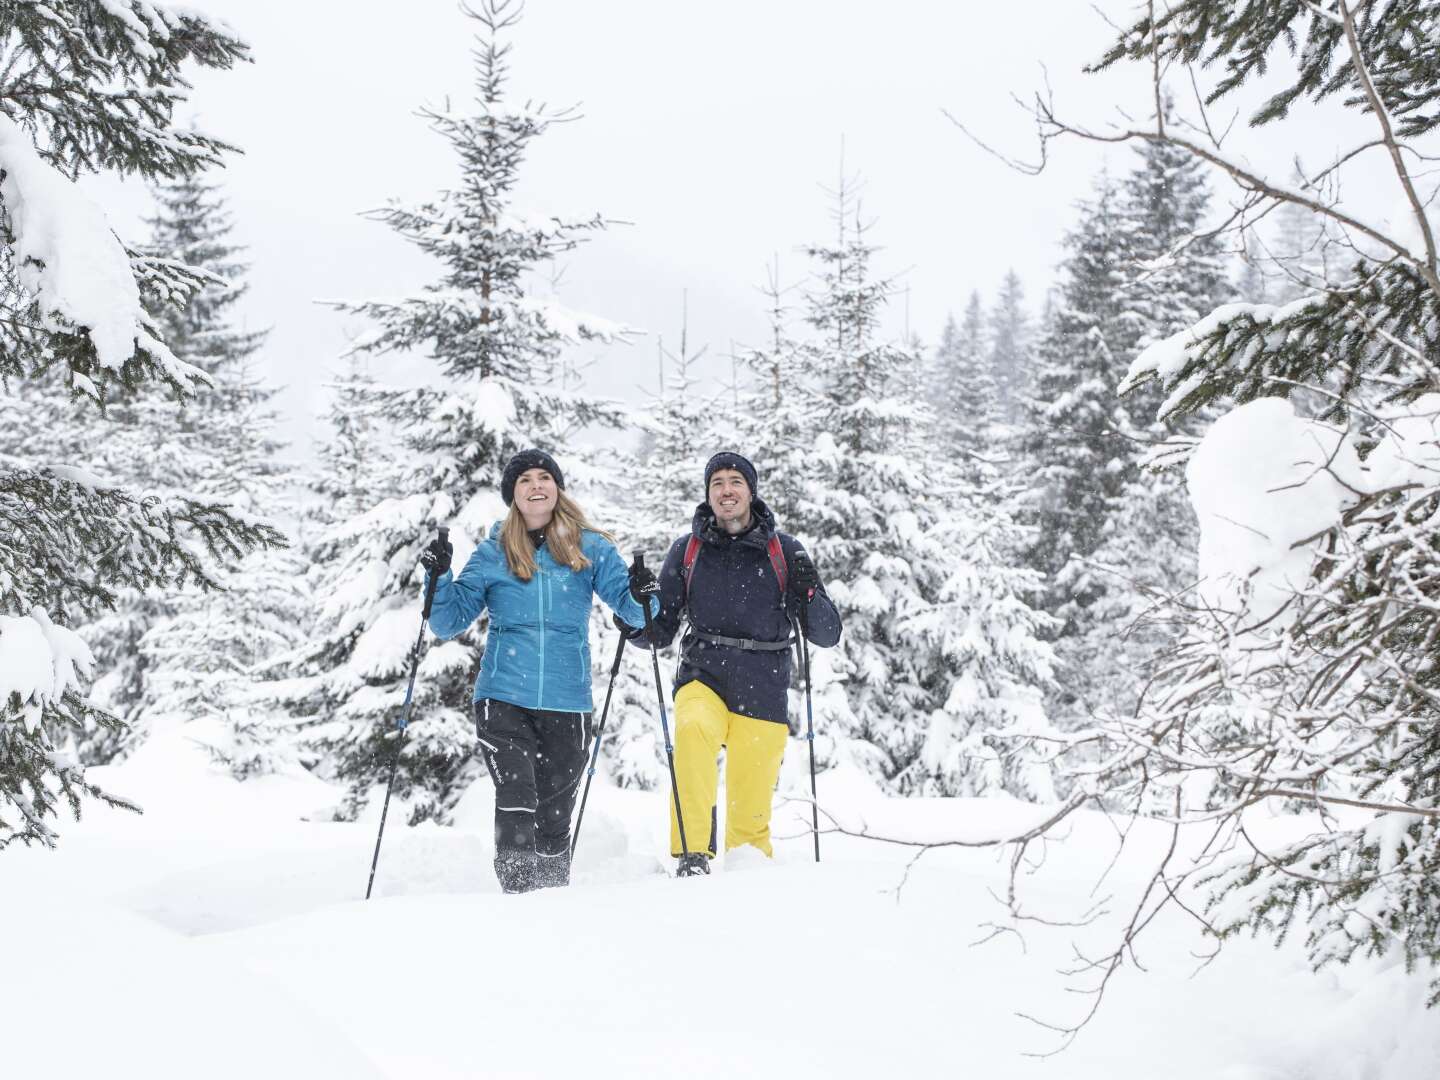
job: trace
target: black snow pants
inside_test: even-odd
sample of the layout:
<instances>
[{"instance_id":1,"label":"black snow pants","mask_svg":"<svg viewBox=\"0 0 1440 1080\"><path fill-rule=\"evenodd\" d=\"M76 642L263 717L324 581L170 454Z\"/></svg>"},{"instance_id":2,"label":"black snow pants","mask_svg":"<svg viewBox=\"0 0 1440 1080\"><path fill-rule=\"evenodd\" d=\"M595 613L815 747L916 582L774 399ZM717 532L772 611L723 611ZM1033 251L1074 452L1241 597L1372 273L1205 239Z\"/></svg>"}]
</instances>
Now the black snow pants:
<instances>
[{"instance_id":1,"label":"black snow pants","mask_svg":"<svg viewBox=\"0 0 1440 1080\"><path fill-rule=\"evenodd\" d=\"M508 893L569 884L569 854L571 819L587 757L590 713L531 710L492 698L475 702L477 735L496 790L495 833L495 871L502 889Z\"/></svg>"}]
</instances>

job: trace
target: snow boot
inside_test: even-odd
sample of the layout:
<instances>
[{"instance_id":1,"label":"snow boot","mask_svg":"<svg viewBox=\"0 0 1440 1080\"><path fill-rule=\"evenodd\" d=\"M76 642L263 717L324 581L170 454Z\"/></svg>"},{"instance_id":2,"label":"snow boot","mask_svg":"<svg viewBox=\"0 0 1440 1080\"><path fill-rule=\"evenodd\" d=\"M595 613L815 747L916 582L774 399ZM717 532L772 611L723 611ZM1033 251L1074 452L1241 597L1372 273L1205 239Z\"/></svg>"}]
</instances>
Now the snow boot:
<instances>
[{"instance_id":1,"label":"snow boot","mask_svg":"<svg viewBox=\"0 0 1440 1080\"><path fill-rule=\"evenodd\" d=\"M675 877L704 876L710 874L710 859L706 854L693 852L679 857Z\"/></svg>"},{"instance_id":2,"label":"snow boot","mask_svg":"<svg viewBox=\"0 0 1440 1080\"><path fill-rule=\"evenodd\" d=\"M562 852L552 855L538 851L534 879L534 888L565 887L569 885L571 860L568 848Z\"/></svg>"},{"instance_id":3,"label":"snow boot","mask_svg":"<svg viewBox=\"0 0 1440 1080\"><path fill-rule=\"evenodd\" d=\"M522 893L530 891L537 887L537 857L533 850L502 848L497 851L494 860L495 874L504 893Z\"/></svg>"}]
</instances>

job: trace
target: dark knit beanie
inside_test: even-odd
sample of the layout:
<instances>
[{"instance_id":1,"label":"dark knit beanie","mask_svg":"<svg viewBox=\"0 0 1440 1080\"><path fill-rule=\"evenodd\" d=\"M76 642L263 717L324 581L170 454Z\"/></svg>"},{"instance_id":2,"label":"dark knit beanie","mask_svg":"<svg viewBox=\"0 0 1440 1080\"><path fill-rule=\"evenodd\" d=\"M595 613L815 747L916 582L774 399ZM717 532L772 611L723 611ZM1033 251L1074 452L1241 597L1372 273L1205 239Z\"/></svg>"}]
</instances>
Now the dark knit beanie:
<instances>
[{"instance_id":1,"label":"dark knit beanie","mask_svg":"<svg viewBox=\"0 0 1440 1080\"><path fill-rule=\"evenodd\" d=\"M757 496L757 474L754 466L748 459L734 452L721 452L714 455L705 465L704 485L708 498L708 489L711 478L716 471L723 469L731 469L741 473L749 487L751 496Z\"/></svg>"},{"instance_id":2,"label":"dark knit beanie","mask_svg":"<svg viewBox=\"0 0 1440 1080\"><path fill-rule=\"evenodd\" d=\"M503 473L500 490L503 502L508 506L512 504L516 482L523 473L531 469L540 468L550 473L558 489L564 490L565 486L563 475L556 461L547 453L538 449L529 449L517 453L506 465Z\"/></svg>"}]
</instances>

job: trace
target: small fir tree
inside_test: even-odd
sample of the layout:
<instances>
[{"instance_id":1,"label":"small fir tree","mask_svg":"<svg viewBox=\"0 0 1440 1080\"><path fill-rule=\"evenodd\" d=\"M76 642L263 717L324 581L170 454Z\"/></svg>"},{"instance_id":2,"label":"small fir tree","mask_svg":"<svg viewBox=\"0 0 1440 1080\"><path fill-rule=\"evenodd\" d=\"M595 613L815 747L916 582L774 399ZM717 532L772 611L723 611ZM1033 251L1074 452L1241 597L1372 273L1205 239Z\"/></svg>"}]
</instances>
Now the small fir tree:
<instances>
[{"instance_id":1,"label":"small fir tree","mask_svg":"<svg viewBox=\"0 0 1440 1080\"><path fill-rule=\"evenodd\" d=\"M426 110L422 114L454 151L460 168L456 186L417 206L392 205L374 216L441 264L442 276L415 296L339 304L339 309L372 320L375 329L352 348L357 355L402 354L437 365L446 382L442 388L377 389L378 413L400 447L381 489L395 494L326 530L316 550L325 563L318 576L335 584L318 609L316 644L294 662L295 679L281 685L288 709L313 730L307 753L349 789L341 814L356 815L390 767L396 709L401 701L423 581L417 558L438 524L451 523L458 565L504 513L498 491L503 465L525 446L565 447L567 480L574 489L592 471L572 435L591 425L618 427L625 414L619 406L574 389L567 371L563 349L586 340L615 340L624 328L566 310L545 289L543 275L559 258L606 224L599 216L571 219L522 213L515 200L521 169L533 141L574 114L531 103L513 104L507 94L510 46L504 39L520 15L513 0L487 0L468 13L477 22L476 97L472 111ZM474 755L469 691L485 628L482 623L428 653L400 763L395 792L410 805L410 820L444 820L466 786L483 771Z\"/></svg>"}]
</instances>

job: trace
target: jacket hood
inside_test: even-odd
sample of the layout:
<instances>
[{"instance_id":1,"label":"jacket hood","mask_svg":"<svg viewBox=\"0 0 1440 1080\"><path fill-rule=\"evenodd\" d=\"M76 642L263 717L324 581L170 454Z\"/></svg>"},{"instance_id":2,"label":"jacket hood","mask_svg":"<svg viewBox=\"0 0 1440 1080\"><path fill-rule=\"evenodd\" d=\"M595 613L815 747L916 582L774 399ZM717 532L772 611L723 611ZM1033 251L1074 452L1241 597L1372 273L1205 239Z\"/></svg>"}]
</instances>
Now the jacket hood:
<instances>
[{"instance_id":1,"label":"jacket hood","mask_svg":"<svg viewBox=\"0 0 1440 1080\"><path fill-rule=\"evenodd\" d=\"M751 512L754 523L752 528L742 536L733 538L735 542L765 549L776 532L776 523L773 513L761 498L756 497L751 503ZM696 508L692 522L692 534L704 542L719 545L732 539L716 522L713 511L707 502L701 502Z\"/></svg>"}]
</instances>

